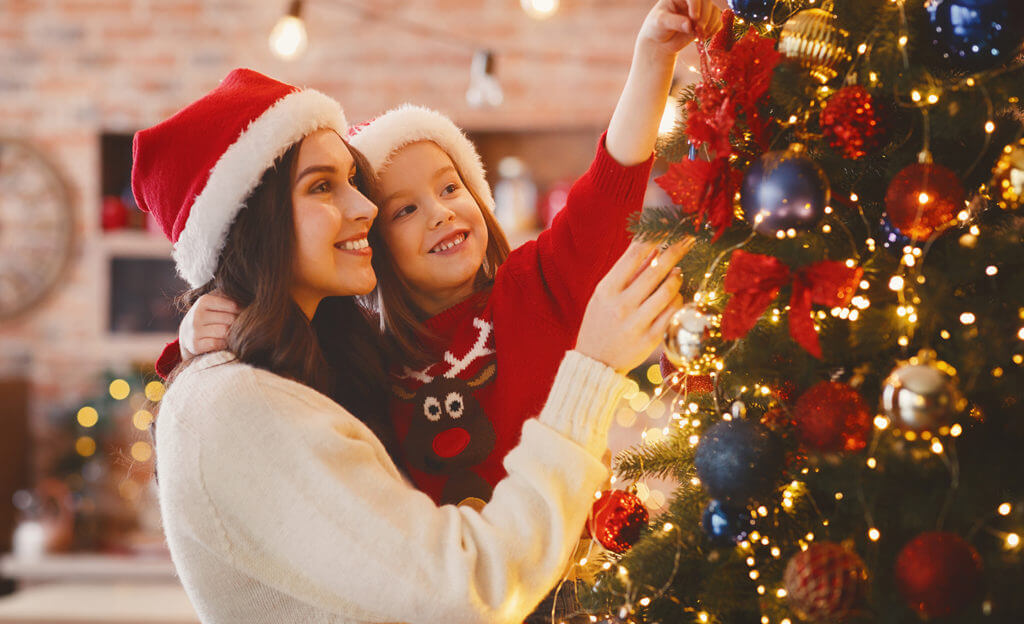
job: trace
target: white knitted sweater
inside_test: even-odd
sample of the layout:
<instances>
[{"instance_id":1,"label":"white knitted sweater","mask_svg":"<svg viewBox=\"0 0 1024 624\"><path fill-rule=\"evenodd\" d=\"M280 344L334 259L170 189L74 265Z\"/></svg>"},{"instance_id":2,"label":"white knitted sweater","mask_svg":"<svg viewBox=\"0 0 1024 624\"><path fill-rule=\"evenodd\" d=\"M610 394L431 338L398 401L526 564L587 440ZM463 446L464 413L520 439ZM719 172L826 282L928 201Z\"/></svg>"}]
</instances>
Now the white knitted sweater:
<instances>
[{"instance_id":1,"label":"white knitted sweater","mask_svg":"<svg viewBox=\"0 0 1024 624\"><path fill-rule=\"evenodd\" d=\"M157 460L160 500L166 535L181 580L203 623L286 623L399 622L440 624L520 622L555 584L577 540L594 494L609 475L601 460L613 409L625 386L625 377L577 352L566 353L546 406L537 419L526 421L520 443L504 460L509 476L497 485L490 503L480 512L448 505L440 508L404 480L371 430L333 401L303 385L237 362L226 352L202 356L178 376L163 399L157 426Z\"/></svg>"}]
</instances>

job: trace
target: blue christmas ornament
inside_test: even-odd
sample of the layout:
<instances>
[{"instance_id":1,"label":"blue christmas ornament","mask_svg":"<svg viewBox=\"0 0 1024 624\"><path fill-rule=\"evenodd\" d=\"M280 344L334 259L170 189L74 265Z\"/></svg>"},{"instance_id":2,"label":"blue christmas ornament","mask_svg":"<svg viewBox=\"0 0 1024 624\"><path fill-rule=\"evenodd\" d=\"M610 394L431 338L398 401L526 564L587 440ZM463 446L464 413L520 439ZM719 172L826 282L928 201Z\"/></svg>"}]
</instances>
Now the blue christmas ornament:
<instances>
[{"instance_id":1,"label":"blue christmas ornament","mask_svg":"<svg viewBox=\"0 0 1024 624\"><path fill-rule=\"evenodd\" d=\"M782 0L728 0L728 7L739 17L749 21L758 22L766 21L771 17L776 4L780 4Z\"/></svg>"},{"instance_id":2,"label":"blue christmas ornament","mask_svg":"<svg viewBox=\"0 0 1024 624\"><path fill-rule=\"evenodd\" d=\"M786 150L769 152L751 164L744 176L740 201L745 218L757 233L765 236L776 237L778 232L810 230L823 218L830 199L830 184L823 170L813 161L803 155L802 147L795 145Z\"/></svg>"},{"instance_id":3,"label":"blue christmas ornament","mask_svg":"<svg viewBox=\"0 0 1024 624\"><path fill-rule=\"evenodd\" d=\"M701 526L706 534L713 543L720 544L737 543L747 538L748 534L753 530L755 523L748 510L741 506L731 506L712 499L702 515Z\"/></svg>"},{"instance_id":4,"label":"blue christmas ornament","mask_svg":"<svg viewBox=\"0 0 1024 624\"><path fill-rule=\"evenodd\" d=\"M735 419L720 422L707 430L702 436L695 455L695 465L698 476L707 492L712 498L738 506L745 504L748 500L769 494L774 488L778 476L781 472L784 457L781 445L773 433L761 424Z\"/></svg>"},{"instance_id":5,"label":"blue christmas ornament","mask_svg":"<svg viewBox=\"0 0 1024 624\"><path fill-rule=\"evenodd\" d=\"M932 31L932 42L939 54L955 68L974 72L1000 67L1013 61L1024 40L1024 4L1019 0L928 0L925 6Z\"/></svg>"},{"instance_id":6,"label":"blue christmas ornament","mask_svg":"<svg viewBox=\"0 0 1024 624\"><path fill-rule=\"evenodd\" d=\"M903 234L898 228L893 225L887 216L883 216L880 221L880 225L879 230L883 247L893 254L901 255L904 248L912 243L911 239Z\"/></svg>"}]
</instances>

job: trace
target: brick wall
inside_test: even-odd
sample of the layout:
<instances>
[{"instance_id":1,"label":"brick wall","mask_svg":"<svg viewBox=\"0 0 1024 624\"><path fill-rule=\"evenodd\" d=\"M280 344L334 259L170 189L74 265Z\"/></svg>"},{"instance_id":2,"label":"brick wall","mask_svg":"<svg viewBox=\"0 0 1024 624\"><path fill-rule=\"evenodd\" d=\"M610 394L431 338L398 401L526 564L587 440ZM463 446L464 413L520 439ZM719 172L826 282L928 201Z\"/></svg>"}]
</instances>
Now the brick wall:
<instances>
[{"instance_id":1,"label":"brick wall","mask_svg":"<svg viewBox=\"0 0 1024 624\"><path fill-rule=\"evenodd\" d=\"M600 130L609 116L626 73L635 32L652 0L562 0L561 12L549 22L533 22L519 9L519 0L307 0L305 15L311 43L305 56L294 64L275 59L268 50L267 35L288 2L284 0L0 0L0 134L28 138L44 149L68 179L78 231L72 260L58 289L26 317L0 324L0 376L27 376L33 381L35 417L92 389L97 371L152 357L162 339L113 340L104 332L105 264L113 243L99 228L100 192L99 134L104 131L129 132L157 122L214 86L231 67L248 66L289 82L314 87L340 99L353 122L407 100L442 109L473 130ZM497 110L474 111L463 100L474 41L498 51L498 74L505 92L505 104ZM456 34L442 42L386 23L397 18ZM165 254L168 246L159 238L132 241Z\"/></svg>"}]
</instances>

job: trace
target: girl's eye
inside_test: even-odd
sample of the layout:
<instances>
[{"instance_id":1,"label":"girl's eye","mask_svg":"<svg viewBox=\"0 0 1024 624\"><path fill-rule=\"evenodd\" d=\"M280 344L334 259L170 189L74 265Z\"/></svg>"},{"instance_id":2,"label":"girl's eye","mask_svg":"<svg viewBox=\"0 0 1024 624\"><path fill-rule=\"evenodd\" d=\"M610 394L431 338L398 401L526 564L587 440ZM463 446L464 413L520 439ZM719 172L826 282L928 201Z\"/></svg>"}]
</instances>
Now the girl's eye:
<instances>
[{"instance_id":1,"label":"girl's eye","mask_svg":"<svg viewBox=\"0 0 1024 624\"><path fill-rule=\"evenodd\" d=\"M451 194L455 192L458 188L456 184L454 183L449 183L448 185L444 187L444 189L443 193L446 194Z\"/></svg>"},{"instance_id":2,"label":"girl's eye","mask_svg":"<svg viewBox=\"0 0 1024 624\"><path fill-rule=\"evenodd\" d=\"M350 174L348 179L348 183L353 187L357 185L358 179L358 172L354 169Z\"/></svg>"},{"instance_id":3,"label":"girl's eye","mask_svg":"<svg viewBox=\"0 0 1024 624\"><path fill-rule=\"evenodd\" d=\"M317 193L328 192L330 189L330 184L326 181L322 181L313 186L310 190L311 193Z\"/></svg>"},{"instance_id":4,"label":"girl's eye","mask_svg":"<svg viewBox=\"0 0 1024 624\"><path fill-rule=\"evenodd\" d=\"M411 204L401 208L394 214L394 218L398 218L410 214L416 210L416 206Z\"/></svg>"}]
</instances>

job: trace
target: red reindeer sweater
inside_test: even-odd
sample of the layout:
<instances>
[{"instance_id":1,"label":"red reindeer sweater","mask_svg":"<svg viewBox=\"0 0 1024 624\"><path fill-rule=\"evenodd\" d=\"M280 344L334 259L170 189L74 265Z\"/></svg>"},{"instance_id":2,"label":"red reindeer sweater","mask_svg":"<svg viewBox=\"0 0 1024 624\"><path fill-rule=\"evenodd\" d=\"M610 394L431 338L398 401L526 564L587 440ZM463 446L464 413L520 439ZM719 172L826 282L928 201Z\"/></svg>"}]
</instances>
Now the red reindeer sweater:
<instances>
[{"instance_id":1,"label":"red reindeer sweater","mask_svg":"<svg viewBox=\"0 0 1024 624\"><path fill-rule=\"evenodd\" d=\"M603 136L594 162L569 192L566 207L537 239L514 250L496 273L493 287L429 319L426 324L439 337L443 356L439 362L420 370L403 369L392 371L393 397L391 410L406 469L416 486L439 503L458 503L470 497L488 500L493 486L507 474L501 461L518 442L524 421L540 413L565 351L573 348L586 305L597 283L627 247L630 239L626 226L628 217L641 208L653 158L633 167L622 167L605 151Z\"/></svg>"},{"instance_id":2,"label":"red reindeer sweater","mask_svg":"<svg viewBox=\"0 0 1024 624\"><path fill-rule=\"evenodd\" d=\"M597 283L627 247L630 239L626 226L629 216L641 208L653 159L632 167L622 167L606 152L603 136L589 170L573 185L564 208L540 237L514 250L495 274L494 286L429 319L426 324L437 336L442 360L422 370L392 370L393 397L391 411L402 454L403 466L418 487L439 503L458 503L470 497L488 500L493 486L506 475L502 460L518 442L524 421L540 413L565 351L573 348L586 305ZM165 377L181 359L176 341L166 347L157 364L157 372Z\"/></svg>"}]
</instances>

